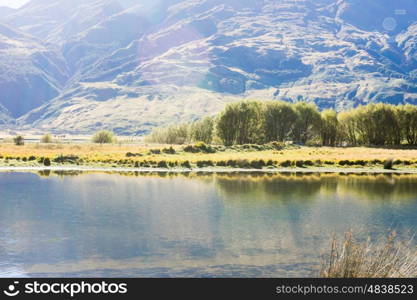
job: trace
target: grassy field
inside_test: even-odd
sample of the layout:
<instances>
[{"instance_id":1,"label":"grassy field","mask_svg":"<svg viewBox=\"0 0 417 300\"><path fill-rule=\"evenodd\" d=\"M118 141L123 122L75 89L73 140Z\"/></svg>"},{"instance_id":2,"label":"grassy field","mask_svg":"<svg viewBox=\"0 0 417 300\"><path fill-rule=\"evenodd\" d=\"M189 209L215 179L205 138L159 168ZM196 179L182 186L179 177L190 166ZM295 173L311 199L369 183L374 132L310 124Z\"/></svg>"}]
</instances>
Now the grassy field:
<instances>
[{"instance_id":1,"label":"grassy field","mask_svg":"<svg viewBox=\"0 0 417 300\"><path fill-rule=\"evenodd\" d=\"M258 169L291 168L315 168L319 167L328 168L371 168L382 169L386 160L392 160L394 169L408 170L417 168L417 149L398 149L366 148L362 147L350 148L312 147L288 146L281 150L267 150L249 147L232 147L228 148L222 147L214 148L214 153L192 153L184 151L184 146L175 146L136 144L92 144L88 143L68 144L51 144L29 143L23 146L17 146L12 143L4 143L0 144L0 166L6 167L33 166L51 166L74 165L102 167L145 168L195 168L212 167Z\"/></svg>"}]
</instances>

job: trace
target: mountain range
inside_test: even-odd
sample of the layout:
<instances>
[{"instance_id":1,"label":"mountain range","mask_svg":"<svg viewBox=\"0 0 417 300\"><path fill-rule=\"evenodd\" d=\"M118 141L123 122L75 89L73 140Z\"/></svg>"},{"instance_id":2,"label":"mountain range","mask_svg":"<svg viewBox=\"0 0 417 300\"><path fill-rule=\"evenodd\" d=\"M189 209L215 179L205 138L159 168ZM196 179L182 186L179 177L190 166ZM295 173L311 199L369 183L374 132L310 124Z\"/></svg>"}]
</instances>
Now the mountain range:
<instances>
[{"instance_id":1,"label":"mountain range","mask_svg":"<svg viewBox=\"0 0 417 300\"><path fill-rule=\"evenodd\" d=\"M314 101L321 109L332 108L340 111L371 102L402 103L417 104L417 0L142 0L32 0L19 9L0 8L0 123L2 127L66 133L90 133L100 129L110 129L119 134L144 134L156 126L199 119L203 116L215 114L229 102L241 99L278 99L288 101Z\"/></svg>"}]
</instances>

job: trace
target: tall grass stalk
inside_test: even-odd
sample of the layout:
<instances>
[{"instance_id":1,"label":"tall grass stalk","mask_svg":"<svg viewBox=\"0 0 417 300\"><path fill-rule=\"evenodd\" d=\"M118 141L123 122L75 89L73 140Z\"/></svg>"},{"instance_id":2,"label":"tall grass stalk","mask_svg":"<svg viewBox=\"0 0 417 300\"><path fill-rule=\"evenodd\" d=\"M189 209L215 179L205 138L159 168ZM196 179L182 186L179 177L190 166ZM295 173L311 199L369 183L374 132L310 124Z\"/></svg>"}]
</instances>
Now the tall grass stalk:
<instances>
[{"instance_id":1,"label":"tall grass stalk","mask_svg":"<svg viewBox=\"0 0 417 300\"><path fill-rule=\"evenodd\" d=\"M336 237L333 238L330 253L323 261L319 273L319 277L326 278L409 278L417 276L417 247L412 245L412 241L407 242L403 242L397 239L395 232L391 233L387 238L372 242L368 239L366 242L361 242L355 239L351 231L345 234L344 240L340 243Z\"/></svg>"}]
</instances>

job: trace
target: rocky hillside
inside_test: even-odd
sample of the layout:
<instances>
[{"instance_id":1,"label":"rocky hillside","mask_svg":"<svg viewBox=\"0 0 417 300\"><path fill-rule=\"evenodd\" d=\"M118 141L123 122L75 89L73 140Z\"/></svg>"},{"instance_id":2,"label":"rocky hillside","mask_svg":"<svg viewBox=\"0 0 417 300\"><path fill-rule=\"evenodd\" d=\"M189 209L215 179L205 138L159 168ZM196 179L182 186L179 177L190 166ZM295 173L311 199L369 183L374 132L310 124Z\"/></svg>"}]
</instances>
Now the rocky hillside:
<instances>
[{"instance_id":1,"label":"rocky hillside","mask_svg":"<svg viewBox=\"0 0 417 300\"><path fill-rule=\"evenodd\" d=\"M244 98L299 100L313 101L322 108L344 109L370 102L407 103L417 104L417 0L222 0L148 0L144 1L124 0L33 0L20 9L0 14L0 123L14 124L20 128L34 128L56 132L89 133L100 128L111 129L119 133L141 134L156 126L176 122L192 120L218 112L228 102Z\"/></svg>"}]
</instances>

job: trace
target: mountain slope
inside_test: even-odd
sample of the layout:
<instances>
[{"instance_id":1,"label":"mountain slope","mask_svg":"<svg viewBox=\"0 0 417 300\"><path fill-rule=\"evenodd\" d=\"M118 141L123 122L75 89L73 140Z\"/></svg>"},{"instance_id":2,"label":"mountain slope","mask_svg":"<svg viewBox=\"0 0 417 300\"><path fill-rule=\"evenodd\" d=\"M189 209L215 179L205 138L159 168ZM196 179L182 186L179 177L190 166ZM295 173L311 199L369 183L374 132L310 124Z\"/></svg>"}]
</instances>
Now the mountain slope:
<instances>
[{"instance_id":1,"label":"mountain slope","mask_svg":"<svg viewBox=\"0 0 417 300\"><path fill-rule=\"evenodd\" d=\"M59 55L46 47L39 41L17 30L13 29L6 25L0 24L0 102L3 112L11 117L16 118L43 104L54 97L58 96L66 80L66 67L65 63Z\"/></svg>"},{"instance_id":2,"label":"mountain slope","mask_svg":"<svg viewBox=\"0 0 417 300\"><path fill-rule=\"evenodd\" d=\"M404 0L393 2L389 0L319 0L315 1L303 0L225 0L159 0L138 2L127 0L95 0L81 1L33 0L5 20L15 26L43 40L44 44L57 48L65 61L69 76L59 88L57 98L40 105L18 119L19 126L34 127L46 130L89 133L100 128L108 128L120 133L143 133L154 127L174 122L187 121L217 112L228 102L243 98L282 99L289 101L313 101L323 108L345 109L370 102L409 103L417 104L417 0ZM57 18L47 19L52 10Z\"/></svg>"}]
</instances>

